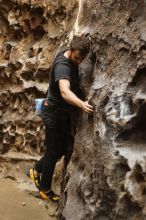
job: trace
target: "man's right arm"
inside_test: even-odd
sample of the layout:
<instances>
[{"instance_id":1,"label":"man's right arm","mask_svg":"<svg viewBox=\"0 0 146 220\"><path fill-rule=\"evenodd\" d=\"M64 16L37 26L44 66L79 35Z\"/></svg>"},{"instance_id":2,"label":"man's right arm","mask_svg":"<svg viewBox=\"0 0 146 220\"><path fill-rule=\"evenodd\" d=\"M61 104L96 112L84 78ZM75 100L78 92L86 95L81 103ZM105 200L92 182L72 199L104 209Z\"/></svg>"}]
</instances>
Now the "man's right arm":
<instances>
[{"instance_id":1,"label":"man's right arm","mask_svg":"<svg viewBox=\"0 0 146 220\"><path fill-rule=\"evenodd\" d=\"M70 104L80 108L86 112L88 113L92 113L93 111L93 106L88 103L88 101L85 101L85 102L80 99L71 91L70 86L70 81L67 79L63 79L59 80L59 87L61 94L61 95L66 102Z\"/></svg>"}]
</instances>

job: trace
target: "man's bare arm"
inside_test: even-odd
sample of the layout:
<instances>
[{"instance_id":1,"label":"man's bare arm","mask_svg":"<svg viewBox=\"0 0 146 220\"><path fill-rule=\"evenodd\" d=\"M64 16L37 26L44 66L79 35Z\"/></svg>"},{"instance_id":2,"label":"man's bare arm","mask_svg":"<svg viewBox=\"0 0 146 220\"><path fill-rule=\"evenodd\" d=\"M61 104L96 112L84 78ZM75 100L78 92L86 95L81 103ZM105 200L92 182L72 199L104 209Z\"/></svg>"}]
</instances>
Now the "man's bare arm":
<instances>
[{"instance_id":1,"label":"man's bare arm","mask_svg":"<svg viewBox=\"0 0 146 220\"><path fill-rule=\"evenodd\" d=\"M67 79L62 79L60 80L59 81L59 86L61 94L61 95L66 102L70 104L80 108L86 112L88 113L92 113L93 111L93 106L88 103L88 101L85 101L85 102L78 98L70 89L70 81Z\"/></svg>"}]
</instances>

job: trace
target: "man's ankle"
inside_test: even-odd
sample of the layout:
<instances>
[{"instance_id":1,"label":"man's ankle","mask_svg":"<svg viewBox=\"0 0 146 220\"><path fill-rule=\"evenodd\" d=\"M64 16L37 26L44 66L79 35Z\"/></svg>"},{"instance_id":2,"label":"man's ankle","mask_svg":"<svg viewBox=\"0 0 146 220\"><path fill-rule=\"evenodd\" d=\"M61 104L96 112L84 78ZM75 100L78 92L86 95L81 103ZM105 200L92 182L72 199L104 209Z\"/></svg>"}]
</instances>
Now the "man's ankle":
<instances>
[{"instance_id":1,"label":"man's ankle","mask_svg":"<svg viewBox=\"0 0 146 220\"><path fill-rule=\"evenodd\" d=\"M42 190L45 194L49 194L52 190L50 189L48 190Z\"/></svg>"},{"instance_id":2,"label":"man's ankle","mask_svg":"<svg viewBox=\"0 0 146 220\"><path fill-rule=\"evenodd\" d=\"M40 174L34 167L34 174L36 175L40 175Z\"/></svg>"}]
</instances>

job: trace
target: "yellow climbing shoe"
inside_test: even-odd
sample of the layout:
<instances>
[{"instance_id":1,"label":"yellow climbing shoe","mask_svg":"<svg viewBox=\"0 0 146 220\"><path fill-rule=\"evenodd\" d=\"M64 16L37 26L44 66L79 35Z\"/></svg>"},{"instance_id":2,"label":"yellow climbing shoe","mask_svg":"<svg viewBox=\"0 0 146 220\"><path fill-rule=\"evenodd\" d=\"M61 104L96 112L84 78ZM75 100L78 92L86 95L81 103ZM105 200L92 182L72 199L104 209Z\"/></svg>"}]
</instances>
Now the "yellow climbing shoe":
<instances>
[{"instance_id":1,"label":"yellow climbing shoe","mask_svg":"<svg viewBox=\"0 0 146 220\"><path fill-rule=\"evenodd\" d=\"M35 184L35 185L39 191L40 189L40 175L35 173L34 170L34 168L31 168L29 171L28 176L32 179Z\"/></svg>"},{"instance_id":2,"label":"yellow climbing shoe","mask_svg":"<svg viewBox=\"0 0 146 220\"><path fill-rule=\"evenodd\" d=\"M40 191L40 196L45 200L49 200L53 202L58 203L60 199L60 196L56 194L52 191L50 191L46 193L42 191Z\"/></svg>"}]
</instances>

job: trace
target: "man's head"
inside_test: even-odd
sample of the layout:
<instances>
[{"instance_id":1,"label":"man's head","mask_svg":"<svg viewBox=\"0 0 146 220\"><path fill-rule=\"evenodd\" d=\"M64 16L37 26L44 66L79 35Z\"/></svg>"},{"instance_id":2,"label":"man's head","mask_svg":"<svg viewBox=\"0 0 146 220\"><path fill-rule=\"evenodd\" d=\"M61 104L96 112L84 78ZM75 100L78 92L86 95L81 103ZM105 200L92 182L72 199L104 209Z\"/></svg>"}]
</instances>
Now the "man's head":
<instances>
[{"instance_id":1,"label":"man's head","mask_svg":"<svg viewBox=\"0 0 146 220\"><path fill-rule=\"evenodd\" d=\"M73 38L70 44L70 48L71 52L70 57L71 61L76 64L80 64L82 61L86 56L89 51L90 47L90 45L89 40L86 40L85 38L77 36L73 36L75 37Z\"/></svg>"}]
</instances>

